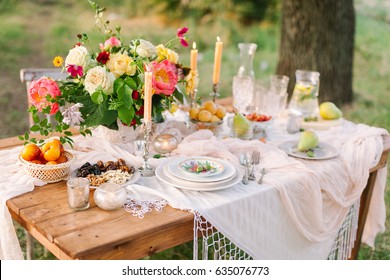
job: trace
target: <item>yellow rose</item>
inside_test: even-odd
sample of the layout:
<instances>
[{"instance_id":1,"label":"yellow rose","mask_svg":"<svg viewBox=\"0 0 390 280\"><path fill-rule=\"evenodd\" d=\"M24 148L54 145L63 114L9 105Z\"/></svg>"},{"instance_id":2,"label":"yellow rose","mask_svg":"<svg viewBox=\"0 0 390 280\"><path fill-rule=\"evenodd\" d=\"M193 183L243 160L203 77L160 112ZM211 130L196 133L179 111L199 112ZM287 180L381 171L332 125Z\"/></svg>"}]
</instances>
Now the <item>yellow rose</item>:
<instances>
[{"instance_id":1,"label":"yellow rose","mask_svg":"<svg viewBox=\"0 0 390 280\"><path fill-rule=\"evenodd\" d=\"M199 81L198 74L197 70L191 70L187 76L185 77L186 85L186 93L189 94L189 93L194 91L198 86Z\"/></svg>"},{"instance_id":2,"label":"yellow rose","mask_svg":"<svg viewBox=\"0 0 390 280\"><path fill-rule=\"evenodd\" d=\"M124 74L131 76L135 74L136 72L136 65L132 65L133 61L134 60L127 55L128 54L117 53L115 54L111 54L109 59L106 64L106 65L110 71L110 72L114 74L116 78Z\"/></svg>"},{"instance_id":3,"label":"yellow rose","mask_svg":"<svg viewBox=\"0 0 390 280\"><path fill-rule=\"evenodd\" d=\"M159 62L165 59L172 63L177 64L179 59L179 55L174 51L168 48L167 48L161 44L157 46L156 47L156 52L158 57L157 60Z\"/></svg>"}]
</instances>

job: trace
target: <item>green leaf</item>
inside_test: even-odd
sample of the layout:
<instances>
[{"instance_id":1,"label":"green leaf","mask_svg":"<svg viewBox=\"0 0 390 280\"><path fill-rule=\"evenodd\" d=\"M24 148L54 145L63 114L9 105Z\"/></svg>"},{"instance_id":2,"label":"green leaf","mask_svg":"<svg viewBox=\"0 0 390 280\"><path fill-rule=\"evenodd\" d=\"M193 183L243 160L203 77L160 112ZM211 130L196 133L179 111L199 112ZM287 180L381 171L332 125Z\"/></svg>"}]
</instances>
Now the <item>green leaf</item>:
<instances>
[{"instance_id":1,"label":"green leaf","mask_svg":"<svg viewBox=\"0 0 390 280\"><path fill-rule=\"evenodd\" d=\"M136 81L131 77L128 77L126 78L125 79L126 86L127 84L131 89L136 90L138 89Z\"/></svg>"},{"instance_id":2,"label":"green leaf","mask_svg":"<svg viewBox=\"0 0 390 280\"><path fill-rule=\"evenodd\" d=\"M68 136L72 136L73 135L71 131L65 131L64 134Z\"/></svg>"},{"instance_id":3,"label":"green leaf","mask_svg":"<svg viewBox=\"0 0 390 280\"><path fill-rule=\"evenodd\" d=\"M20 141L21 139L23 141L24 140L24 136L19 135L18 137Z\"/></svg>"},{"instance_id":4,"label":"green leaf","mask_svg":"<svg viewBox=\"0 0 390 280\"><path fill-rule=\"evenodd\" d=\"M124 123L128 125L130 125L130 124L134 117L135 113L134 107L130 107L130 109L129 109L124 106L122 106L118 108L118 118Z\"/></svg>"},{"instance_id":5,"label":"green leaf","mask_svg":"<svg viewBox=\"0 0 390 280\"><path fill-rule=\"evenodd\" d=\"M101 91L97 91L95 92L91 95L91 97L92 101L97 104L101 104L104 100L103 92Z\"/></svg>"},{"instance_id":6,"label":"green leaf","mask_svg":"<svg viewBox=\"0 0 390 280\"><path fill-rule=\"evenodd\" d=\"M24 137L25 140L28 140L29 138L29 133L27 132L25 132Z\"/></svg>"},{"instance_id":7,"label":"green leaf","mask_svg":"<svg viewBox=\"0 0 390 280\"><path fill-rule=\"evenodd\" d=\"M40 129L39 125L34 125L30 127L30 130L34 132L36 132L40 130Z\"/></svg>"}]
</instances>

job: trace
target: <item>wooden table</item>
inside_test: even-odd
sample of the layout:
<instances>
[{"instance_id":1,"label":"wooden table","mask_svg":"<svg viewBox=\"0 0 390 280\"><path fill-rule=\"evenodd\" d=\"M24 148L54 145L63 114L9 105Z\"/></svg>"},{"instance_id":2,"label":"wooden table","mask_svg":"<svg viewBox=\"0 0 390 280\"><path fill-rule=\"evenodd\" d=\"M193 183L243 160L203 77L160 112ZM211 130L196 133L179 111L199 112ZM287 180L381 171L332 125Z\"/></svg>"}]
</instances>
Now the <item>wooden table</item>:
<instances>
[{"instance_id":1,"label":"wooden table","mask_svg":"<svg viewBox=\"0 0 390 280\"><path fill-rule=\"evenodd\" d=\"M91 198L91 208L85 211L73 212L67 205L67 194L65 181L35 188L32 192L21 195L7 201L7 205L13 218L44 246L59 259L136 259L159 252L171 247L184 243L193 239L193 213L174 209L168 206L161 212L154 211L148 214L142 219L133 216L123 209L112 211L105 211L98 208ZM357 237L351 258L356 258L360 246L361 238L377 171L385 166L390 148L390 137L385 137L384 142L385 148L380 161L371 171L367 186L362 196ZM16 137L0 140L0 149L9 148L20 144Z\"/></svg>"}]
</instances>

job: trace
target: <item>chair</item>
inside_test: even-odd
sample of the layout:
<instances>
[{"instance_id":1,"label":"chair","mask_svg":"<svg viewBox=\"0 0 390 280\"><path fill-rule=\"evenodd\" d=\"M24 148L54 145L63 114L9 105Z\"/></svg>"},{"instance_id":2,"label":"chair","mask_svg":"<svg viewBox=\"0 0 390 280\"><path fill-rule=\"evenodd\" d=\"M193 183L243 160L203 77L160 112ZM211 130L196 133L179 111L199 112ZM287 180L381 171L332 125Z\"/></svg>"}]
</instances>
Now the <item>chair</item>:
<instances>
[{"instance_id":1,"label":"chair","mask_svg":"<svg viewBox=\"0 0 390 280\"><path fill-rule=\"evenodd\" d=\"M53 78L55 80L63 80L67 77L67 73L63 72L61 68L26 68L20 70L20 80L26 83L27 92L30 85L31 81L36 80L40 78L45 76ZM33 256L33 246L32 237L25 229L26 237L26 259L31 260ZM31 127L34 123L31 114L29 114L29 124ZM51 116L47 115L48 122L51 122ZM29 107L31 105L27 97Z\"/></svg>"}]
</instances>

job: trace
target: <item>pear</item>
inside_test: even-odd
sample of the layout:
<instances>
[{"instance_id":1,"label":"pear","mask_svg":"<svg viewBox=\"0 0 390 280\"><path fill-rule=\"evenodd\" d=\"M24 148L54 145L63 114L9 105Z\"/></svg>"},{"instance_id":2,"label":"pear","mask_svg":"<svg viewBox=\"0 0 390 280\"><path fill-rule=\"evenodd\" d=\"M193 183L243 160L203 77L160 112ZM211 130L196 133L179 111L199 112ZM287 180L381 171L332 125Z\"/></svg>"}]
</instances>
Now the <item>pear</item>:
<instances>
[{"instance_id":1,"label":"pear","mask_svg":"<svg viewBox=\"0 0 390 280\"><path fill-rule=\"evenodd\" d=\"M306 130L301 133L297 147L299 151L304 152L311 149L315 148L318 145L319 139L315 132L311 130Z\"/></svg>"},{"instance_id":2,"label":"pear","mask_svg":"<svg viewBox=\"0 0 390 280\"><path fill-rule=\"evenodd\" d=\"M323 119L327 120L331 120L338 119L342 117L342 113L341 111L334 103L330 102L322 102L319 108L320 115Z\"/></svg>"},{"instance_id":3,"label":"pear","mask_svg":"<svg viewBox=\"0 0 390 280\"><path fill-rule=\"evenodd\" d=\"M242 114L238 112L237 112L233 118L233 126L235 134L240 137L246 135L246 134L251 127L251 122Z\"/></svg>"}]
</instances>

